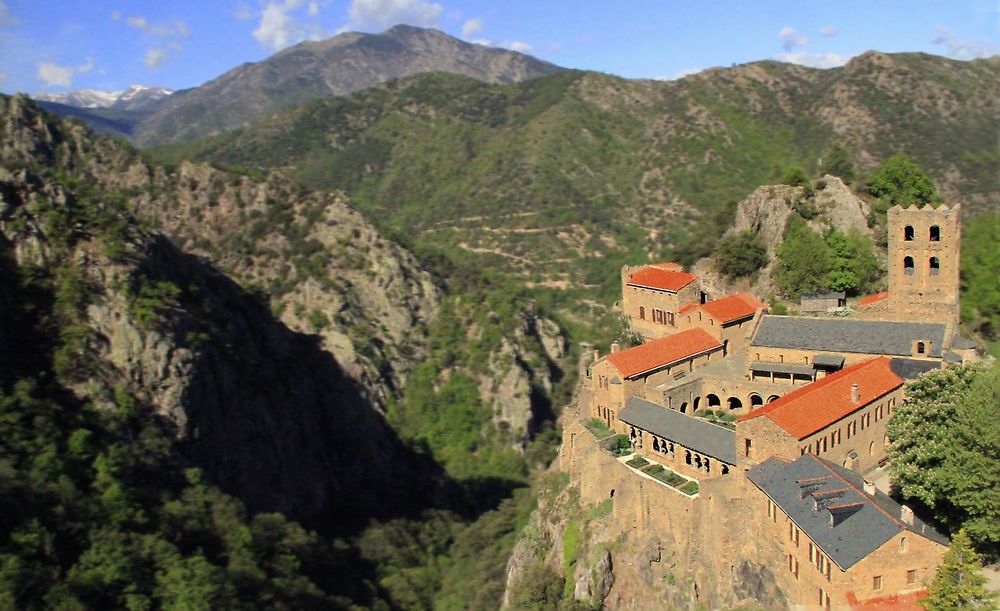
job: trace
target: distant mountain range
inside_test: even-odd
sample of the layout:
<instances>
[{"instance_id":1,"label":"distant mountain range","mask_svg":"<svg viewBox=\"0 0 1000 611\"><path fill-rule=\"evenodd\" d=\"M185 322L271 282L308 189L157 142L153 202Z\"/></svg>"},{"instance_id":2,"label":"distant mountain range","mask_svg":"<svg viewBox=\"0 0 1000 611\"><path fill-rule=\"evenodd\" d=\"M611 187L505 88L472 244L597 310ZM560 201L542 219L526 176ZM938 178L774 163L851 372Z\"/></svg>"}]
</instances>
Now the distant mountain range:
<instances>
[{"instance_id":1,"label":"distant mountain range","mask_svg":"<svg viewBox=\"0 0 1000 611\"><path fill-rule=\"evenodd\" d=\"M400 78L426 72L449 72L489 83L517 82L562 70L557 66L517 52L469 43L447 35L437 30L398 25L380 34L344 33L326 40L304 42L279 52L260 62L243 64L198 87L182 90L141 105L121 102L125 92L111 102L112 94L87 90L74 93L36 96L50 112L82 119L98 131L128 137L141 146L183 142L241 127L276 111L318 98L342 95ZM108 115L106 109L130 111Z\"/></svg>"},{"instance_id":2,"label":"distant mountain range","mask_svg":"<svg viewBox=\"0 0 1000 611\"><path fill-rule=\"evenodd\" d=\"M91 89L81 89L69 92L59 93L37 93L32 96L34 100L59 104L83 109L109 108L136 111L148 108L172 94L174 90L161 87L153 87L135 84L122 91L103 91Z\"/></svg>"}]
</instances>

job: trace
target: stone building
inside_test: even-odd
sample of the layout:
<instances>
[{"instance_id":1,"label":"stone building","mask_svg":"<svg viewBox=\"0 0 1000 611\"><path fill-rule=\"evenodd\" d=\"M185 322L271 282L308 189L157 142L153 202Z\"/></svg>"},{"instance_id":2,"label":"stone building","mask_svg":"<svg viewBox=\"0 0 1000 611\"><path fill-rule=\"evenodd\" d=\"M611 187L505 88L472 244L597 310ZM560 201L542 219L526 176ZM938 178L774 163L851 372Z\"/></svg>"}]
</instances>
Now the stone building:
<instances>
[{"instance_id":1,"label":"stone building","mask_svg":"<svg viewBox=\"0 0 1000 611\"><path fill-rule=\"evenodd\" d=\"M737 452L742 463L754 464L771 457L793 459L805 454L820 456L849 469L866 471L878 465L885 457L886 427L893 409L902 398L904 379L893 370L891 358L879 357L846 368L792 392L739 418L736 425Z\"/></svg>"},{"instance_id":2,"label":"stone building","mask_svg":"<svg viewBox=\"0 0 1000 611\"><path fill-rule=\"evenodd\" d=\"M896 366L908 378L942 366L946 354L950 352L955 339L949 335L948 325L940 323L906 322L782 316L764 315L750 344L747 377L753 381L769 381L779 384L803 385L815 381L839 369L877 356L888 355L897 362Z\"/></svg>"},{"instance_id":3,"label":"stone building","mask_svg":"<svg viewBox=\"0 0 1000 611\"><path fill-rule=\"evenodd\" d=\"M698 418L693 418L637 397L631 397L619 416L616 431L629 437L637 453L669 466L682 473L704 479L730 474L736 463L735 431Z\"/></svg>"},{"instance_id":4,"label":"stone building","mask_svg":"<svg viewBox=\"0 0 1000 611\"><path fill-rule=\"evenodd\" d=\"M767 306L750 293L740 293L699 304L688 304L679 310L678 322L681 329L701 328L723 343L727 353L743 350L751 333Z\"/></svg>"},{"instance_id":5,"label":"stone building","mask_svg":"<svg viewBox=\"0 0 1000 611\"><path fill-rule=\"evenodd\" d=\"M803 295L800 298L800 312L825 312L846 306L846 293L843 291L832 291L832 292Z\"/></svg>"},{"instance_id":6,"label":"stone building","mask_svg":"<svg viewBox=\"0 0 1000 611\"><path fill-rule=\"evenodd\" d=\"M896 503L858 475L807 453L792 461L772 456L746 472L751 491L748 500L764 556L774 568L773 576L790 600L815 608L848 608L862 601L918 591L932 579L947 547L948 540L914 516L912 510Z\"/></svg>"},{"instance_id":7,"label":"stone building","mask_svg":"<svg viewBox=\"0 0 1000 611\"><path fill-rule=\"evenodd\" d=\"M590 370L590 384L593 394L591 415L614 427L617 417L626 401L631 396L645 397L646 387L654 386L667 380L686 376L696 369L723 357L723 344L702 329L690 329L671 336L651 341L629 349L614 351L594 363Z\"/></svg>"},{"instance_id":8,"label":"stone building","mask_svg":"<svg viewBox=\"0 0 1000 611\"><path fill-rule=\"evenodd\" d=\"M633 268L626 266L622 268L622 311L629 321L633 329L645 338L654 339L674 334L680 331L677 318L679 311L685 306L700 303L703 297L695 275L685 272L678 263L662 263L642 266Z\"/></svg>"}]
</instances>

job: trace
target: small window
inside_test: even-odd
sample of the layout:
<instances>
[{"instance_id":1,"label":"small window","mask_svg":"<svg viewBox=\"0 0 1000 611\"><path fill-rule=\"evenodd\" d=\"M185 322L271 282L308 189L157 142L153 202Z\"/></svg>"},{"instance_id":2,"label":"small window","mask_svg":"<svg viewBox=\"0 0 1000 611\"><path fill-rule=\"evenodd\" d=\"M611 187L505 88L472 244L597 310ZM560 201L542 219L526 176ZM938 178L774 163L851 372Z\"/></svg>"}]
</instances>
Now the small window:
<instances>
[{"instance_id":1,"label":"small window","mask_svg":"<svg viewBox=\"0 0 1000 611\"><path fill-rule=\"evenodd\" d=\"M905 553L908 549L908 541L906 537L902 537L899 544L900 550L901 553Z\"/></svg>"},{"instance_id":2,"label":"small window","mask_svg":"<svg viewBox=\"0 0 1000 611\"><path fill-rule=\"evenodd\" d=\"M929 241L940 241L940 228L936 225L932 225L929 230Z\"/></svg>"},{"instance_id":3,"label":"small window","mask_svg":"<svg viewBox=\"0 0 1000 611\"><path fill-rule=\"evenodd\" d=\"M908 570L907 572L906 581L907 585L914 585L916 582L916 578L917 570Z\"/></svg>"},{"instance_id":4,"label":"small window","mask_svg":"<svg viewBox=\"0 0 1000 611\"><path fill-rule=\"evenodd\" d=\"M640 306L639 309L639 319L641 320L645 320L645 310L644 306Z\"/></svg>"},{"instance_id":5,"label":"small window","mask_svg":"<svg viewBox=\"0 0 1000 611\"><path fill-rule=\"evenodd\" d=\"M911 277L914 273L914 259L910 256L905 256L903 262L904 274Z\"/></svg>"},{"instance_id":6,"label":"small window","mask_svg":"<svg viewBox=\"0 0 1000 611\"><path fill-rule=\"evenodd\" d=\"M929 267L930 275L935 276L940 274L940 263L938 257L931 257L929 260Z\"/></svg>"},{"instance_id":7,"label":"small window","mask_svg":"<svg viewBox=\"0 0 1000 611\"><path fill-rule=\"evenodd\" d=\"M920 354L925 354L926 350L926 346L924 342L917 342L917 353Z\"/></svg>"},{"instance_id":8,"label":"small window","mask_svg":"<svg viewBox=\"0 0 1000 611\"><path fill-rule=\"evenodd\" d=\"M904 241L913 241L914 237L914 227L907 225L904 229Z\"/></svg>"},{"instance_id":9,"label":"small window","mask_svg":"<svg viewBox=\"0 0 1000 611\"><path fill-rule=\"evenodd\" d=\"M873 576L872 589L877 591L882 589L882 576Z\"/></svg>"}]
</instances>

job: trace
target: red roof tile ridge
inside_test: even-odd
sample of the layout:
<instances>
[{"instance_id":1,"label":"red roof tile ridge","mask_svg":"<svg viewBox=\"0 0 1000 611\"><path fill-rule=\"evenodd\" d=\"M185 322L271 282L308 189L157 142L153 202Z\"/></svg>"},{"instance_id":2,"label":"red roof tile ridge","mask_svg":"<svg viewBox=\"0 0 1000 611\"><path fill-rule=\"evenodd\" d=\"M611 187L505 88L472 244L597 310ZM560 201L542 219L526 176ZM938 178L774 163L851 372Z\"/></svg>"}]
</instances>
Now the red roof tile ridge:
<instances>
[{"instance_id":1,"label":"red roof tile ridge","mask_svg":"<svg viewBox=\"0 0 1000 611\"><path fill-rule=\"evenodd\" d=\"M737 422L743 421L769 414L793 402L815 393L837 382L846 377L852 376L865 371L877 365L884 365L888 367L891 360L885 356L879 356L850 366L791 392L770 403L760 407L738 418ZM903 379L889 369L889 373L894 376L899 384L903 383Z\"/></svg>"},{"instance_id":2,"label":"red roof tile ridge","mask_svg":"<svg viewBox=\"0 0 1000 611\"><path fill-rule=\"evenodd\" d=\"M720 342L702 329L694 328L631 348L607 355L607 359L620 374L627 378L715 349L722 346Z\"/></svg>"}]
</instances>

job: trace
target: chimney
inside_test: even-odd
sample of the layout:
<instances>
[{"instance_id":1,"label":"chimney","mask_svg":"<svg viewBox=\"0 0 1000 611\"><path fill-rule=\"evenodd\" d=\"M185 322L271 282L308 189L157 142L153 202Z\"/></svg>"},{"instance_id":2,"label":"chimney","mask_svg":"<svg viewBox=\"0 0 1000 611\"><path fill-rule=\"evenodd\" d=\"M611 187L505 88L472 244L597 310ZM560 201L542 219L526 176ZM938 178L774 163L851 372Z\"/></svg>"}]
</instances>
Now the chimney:
<instances>
[{"instance_id":1,"label":"chimney","mask_svg":"<svg viewBox=\"0 0 1000 611\"><path fill-rule=\"evenodd\" d=\"M901 505L900 519L909 526L913 526L914 522L914 514L912 509L905 505Z\"/></svg>"},{"instance_id":2,"label":"chimney","mask_svg":"<svg viewBox=\"0 0 1000 611\"><path fill-rule=\"evenodd\" d=\"M596 364L600 357L600 353L598 349L594 349L593 352L593 360Z\"/></svg>"},{"instance_id":3,"label":"chimney","mask_svg":"<svg viewBox=\"0 0 1000 611\"><path fill-rule=\"evenodd\" d=\"M620 346L619 342L616 341L611 344L611 350L610 348L611 353L616 353L620 350Z\"/></svg>"},{"instance_id":4,"label":"chimney","mask_svg":"<svg viewBox=\"0 0 1000 611\"><path fill-rule=\"evenodd\" d=\"M856 404L860 403L861 398L860 397L860 389L859 385L855 383L851 387L851 398L852 402Z\"/></svg>"},{"instance_id":5,"label":"chimney","mask_svg":"<svg viewBox=\"0 0 1000 611\"><path fill-rule=\"evenodd\" d=\"M876 487L873 481L869 479L865 478L864 480L863 487L864 493L873 497L876 493Z\"/></svg>"}]
</instances>

